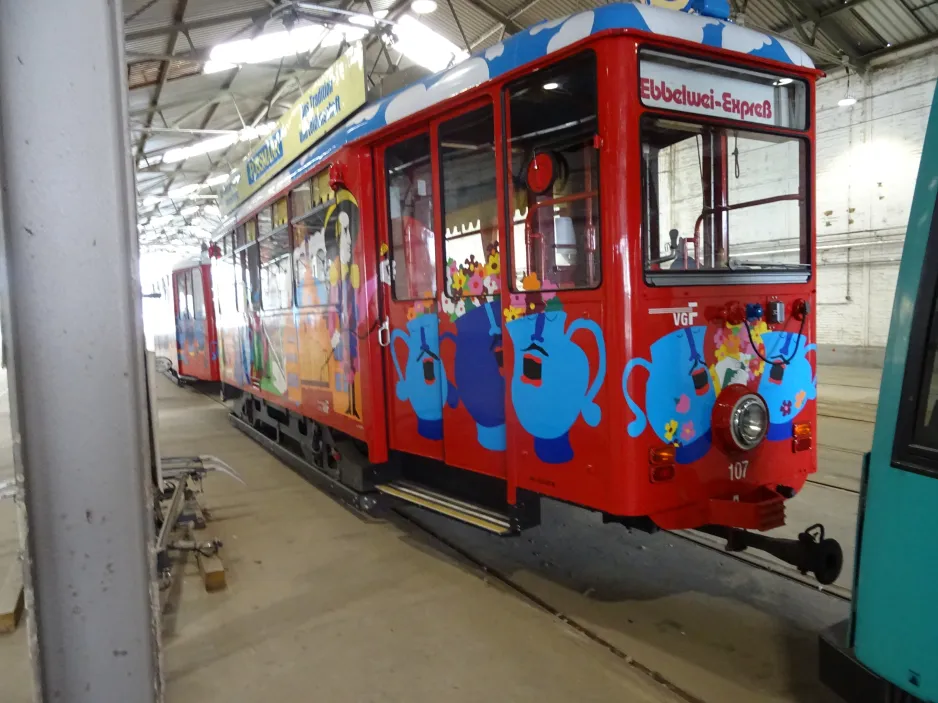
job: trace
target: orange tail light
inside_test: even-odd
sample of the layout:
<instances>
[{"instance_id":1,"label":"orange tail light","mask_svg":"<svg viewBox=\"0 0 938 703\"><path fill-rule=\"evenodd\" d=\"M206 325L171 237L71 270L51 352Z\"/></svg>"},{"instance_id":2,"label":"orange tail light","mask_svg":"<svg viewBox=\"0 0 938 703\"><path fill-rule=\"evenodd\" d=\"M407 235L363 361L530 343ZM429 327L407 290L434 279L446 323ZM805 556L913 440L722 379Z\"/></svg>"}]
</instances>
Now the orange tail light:
<instances>
[{"instance_id":1,"label":"orange tail light","mask_svg":"<svg viewBox=\"0 0 938 703\"><path fill-rule=\"evenodd\" d=\"M793 440L792 444L794 452L804 451L808 450L812 447L813 431L810 423L795 423L792 428L792 432Z\"/></svg>"},{"instance_id":2,"label":"orange tail light","mask_svg":"<svg viewBox=\"0 0 938 703\"><path fill-rule=\"evenodd\" d=\"M657 482L668 481L674 478L675 474L675 469L674 464L676 456L676 449L673 445L671 445L649 449L650 477L651 482Z\"/></svg>"}]
</instances>

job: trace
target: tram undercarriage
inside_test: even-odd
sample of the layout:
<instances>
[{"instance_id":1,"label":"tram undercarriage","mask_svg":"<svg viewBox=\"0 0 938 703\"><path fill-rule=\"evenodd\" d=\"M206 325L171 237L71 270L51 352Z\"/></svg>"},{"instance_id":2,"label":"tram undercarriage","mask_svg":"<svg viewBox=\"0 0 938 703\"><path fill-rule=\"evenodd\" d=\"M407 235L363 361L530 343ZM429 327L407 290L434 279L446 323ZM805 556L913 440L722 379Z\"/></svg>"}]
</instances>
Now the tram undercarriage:
<instances>
[{"instance_id":1,"label":"tram undercarriage","mask_svg":"<svg viewBox=\"0 0 938 703\"><path fill-rule=\"evenodd\" d=\"M500 536L511 536L540 524L540 495L519 489L514 506L505 500L505 484L503 480L451 467L433 460L394 452L387 463L370 464L364 443L289 410L225 384L222 393L225 400L234 400L234 409L229 417L232 424L277 456L306 479L358 511L375 514L399 501L419 506ZM737 553L752 549L763 551L796 568L803 574L812 574L822 586L831 584L839 577L843 564L843 551L838 541L825 537L823 525L807 527L796 539L779 538L752 531L718 525L702 525L696 530L726 540L725 551ZM603 521L651 533L662 531L648 516L620 516L604 514Z\"/></svg>"}]
</instances>

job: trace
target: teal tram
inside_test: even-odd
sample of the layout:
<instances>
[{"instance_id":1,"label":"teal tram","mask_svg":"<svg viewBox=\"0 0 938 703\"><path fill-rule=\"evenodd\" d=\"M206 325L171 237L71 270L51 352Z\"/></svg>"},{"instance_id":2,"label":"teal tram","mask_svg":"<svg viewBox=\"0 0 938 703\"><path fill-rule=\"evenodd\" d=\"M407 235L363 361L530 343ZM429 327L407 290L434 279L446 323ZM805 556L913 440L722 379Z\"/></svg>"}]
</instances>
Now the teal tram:
<instances>
[{"instance_id":1,"label":"teal tram","mask_svg":"<svg viewBox=\"0 0 938 703\"><path fill-rule=\"evenodd\" d=\"M938 702L938 474L938 252L938 112L935 94L929 119L901 263L885 359L872 449L864 459L858 516L852 614L849 621L822 635L820 649L821 679L850 703L881 702L903 703Z\"/></svg>"}]
</instances>

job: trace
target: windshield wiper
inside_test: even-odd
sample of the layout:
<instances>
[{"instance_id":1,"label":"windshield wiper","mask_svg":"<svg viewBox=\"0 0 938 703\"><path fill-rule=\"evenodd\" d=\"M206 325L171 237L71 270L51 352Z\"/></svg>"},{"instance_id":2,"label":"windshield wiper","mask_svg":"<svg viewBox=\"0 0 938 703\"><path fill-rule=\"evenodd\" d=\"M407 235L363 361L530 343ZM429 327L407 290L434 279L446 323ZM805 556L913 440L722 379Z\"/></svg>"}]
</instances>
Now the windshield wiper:
<instances>
[{"instance_id":1,"label":"windshield wiper","mask_svg":"<svg viewBox=\"0 0 938 703\"><path fill-rule=\"evenodd\" d=\"M806 270L810 269L810 264L800 263L778 263L734 260L730 260L727 267L731 270L740 270L746 268L776 269L781 270Z\"/></svg>"}]
</instances>

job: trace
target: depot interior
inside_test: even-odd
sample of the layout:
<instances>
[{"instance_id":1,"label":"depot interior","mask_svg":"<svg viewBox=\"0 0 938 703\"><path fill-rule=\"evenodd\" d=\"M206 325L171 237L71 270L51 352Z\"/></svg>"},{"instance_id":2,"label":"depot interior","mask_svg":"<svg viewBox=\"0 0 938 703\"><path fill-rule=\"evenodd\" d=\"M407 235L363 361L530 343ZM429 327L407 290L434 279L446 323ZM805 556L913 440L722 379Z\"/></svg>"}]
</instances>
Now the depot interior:
<instances>
[{"instance_id":1,"label":"depot interior","mask_svg":"<svg viewBox=\"0 0 938 703\"><path fill-rule=\"evenodd\" d=\"M732 0L732 19L740 25L785 37L805 50L826 74L817 84L815 111L808 116L816 135L816 172L803 173L801 141L732 130L732 202L797 192L810 177L815 198L819 482L787 506L789 523L779 534L793 537L805 524L820 523L844 545L844 574L830 587L808 586L796 570L771 560L742 560L698 541L597 527L599 518L558 503L541 508L551 520L509 542L412 509L409 518L361 519L231 427L222 401L155 375L159 453L165 457L215 457L224 470L208 471L197 500L212 537L186 532L193 544L163 601L162 645L166 700L286 700L315 694L325 700L559 700L837 701L817 676L817 633L843 620L849 611L861 460L870 446L902 249L938 70L938 6L924 0ZM349 45L363 42L369 100L376 100L537 23L595 7L589 0L376 0L312 3L257 0L125 0L123 29L144 327L149 350L173 322L161 312L167 274L178 261L201 256L225 219L219 200L248 152ZM4 399L0 516L0 605L3 696L8 703L32 700L34 684L23 594L10 415ZM641 124L644 152L657 173L643 185L656 196L645 217L692 233L703 196L699 146L722 135L677 120L654 119ZM755 233L732 253L737 260L782 262L797 271L805 253L799 203L783 200L731 214L730 229ZM208 590L213 562L205 552L217 539L223 586ZM667 260L669 240L648 241L648 261ZM471 125L457 135L463 142L475 140ZM677 269L686 256L653 266ZM557 106L579 120L571 101Z\"/></svg>"}]
</instances>

